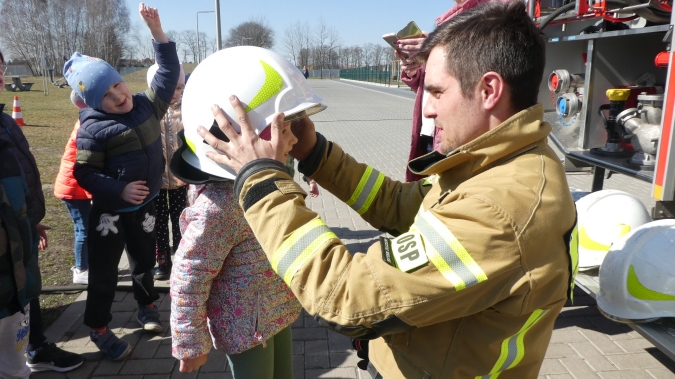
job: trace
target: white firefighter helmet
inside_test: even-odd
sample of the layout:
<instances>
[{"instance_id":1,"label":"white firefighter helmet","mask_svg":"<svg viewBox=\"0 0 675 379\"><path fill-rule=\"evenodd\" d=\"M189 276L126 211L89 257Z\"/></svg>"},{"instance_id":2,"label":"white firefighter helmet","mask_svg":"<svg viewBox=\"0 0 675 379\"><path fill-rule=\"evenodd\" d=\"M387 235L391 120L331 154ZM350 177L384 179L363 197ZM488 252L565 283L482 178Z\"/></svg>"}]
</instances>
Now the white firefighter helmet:
<instances>
[{"instance_id":1,"label":"white firefighter helmet","mask_svg":"<svg viewBox=\"0 0 675 379\"><path fill-rule=\"evenodd\" d=\"M212 176L228 179L235 179L234 171L207 158L206 151L214 151L197 133L198 126L203 126L222 139L226 139L215 123L211 107L214 103L221 107L235 130L240 131L236 115L229 101L230 95L236 95L245 107L253 128L259 133L269 125L276 113L284 112L286 121L290 121L317 113L326 108L320 103L323 99L314 92L301 72L285 58L278 54L266 49L250 46L241 46L221 50L209 56L196 67L186 85L182 102L182 117L184 128L184 137L187 147L181 151L182 157L190 165Z\"/></svg>"},{"instance_id":2,"label":"white firefighter helmet","mask_svg":"<svg viewBox=\"0 0 675 379\"><path fill-rule=\"evenodd\" d=\"M639 227L615 243L600 268L599 279L600 290L597 296L598 307L604 315L616 321L636 323L649 321L662 317L675 317L675 237L675 220L670 219L650 222Z\"/></svg>"},{"instance_id":3,"label":"white firefighter helmet","mask_svg":"<svg viewBox=\"0 0 675 379\"><path fill-rule=\"evenodd\" d=\"M638 198L625 192L617 190L601 190L580 198L576 203L578 218L579 242L579 269L582 271L596 268L601 265L607 253L615 241L635 228L652 220L646 208Z\"/></svg>"}]
</instances>

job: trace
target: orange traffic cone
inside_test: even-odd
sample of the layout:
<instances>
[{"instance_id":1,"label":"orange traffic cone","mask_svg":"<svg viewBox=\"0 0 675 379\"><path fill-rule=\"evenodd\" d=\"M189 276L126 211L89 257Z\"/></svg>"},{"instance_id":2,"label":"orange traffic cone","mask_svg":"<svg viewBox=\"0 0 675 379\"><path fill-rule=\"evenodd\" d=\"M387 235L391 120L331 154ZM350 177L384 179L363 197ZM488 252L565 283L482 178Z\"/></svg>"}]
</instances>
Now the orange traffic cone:
<instances>
[{"instance_id":1,"label":"orange traffic cone","mask_svg":"<svg viewBox=\"0 0 675 379\"><path fill-rule=\"evenodd\" d=\"M21 110L18 96L14 96L13 107L12 117L20 127L22 127L26 125L23 119L23 116Z\"/></svg>"}]
</instances>

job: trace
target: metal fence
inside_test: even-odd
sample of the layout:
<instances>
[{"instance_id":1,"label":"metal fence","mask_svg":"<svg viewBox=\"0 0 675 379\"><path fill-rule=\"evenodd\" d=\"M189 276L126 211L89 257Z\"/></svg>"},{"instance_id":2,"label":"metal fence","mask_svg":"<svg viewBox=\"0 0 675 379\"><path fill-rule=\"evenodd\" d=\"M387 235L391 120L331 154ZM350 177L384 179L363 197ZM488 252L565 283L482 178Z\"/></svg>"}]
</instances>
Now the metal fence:
<instances>
[{"instance_id":1,"label":"metal fence","mask_svg":"<svg viewBox=\"0 0 675 379\"><path fill-rule=\"evenodd\" d=\"M28 66L26 65L7 65L6 67L5 76L32 76L32 74Z\"/></svg>"},{"instance_id":2,"label":"metal fence","mask_svg":"<svg viewBox=\"0 0 675 379\"><path fill-rule=\"evenodd\" d=\"M120 75L122 76L141 70L148 68L146 67L120 67L119 70Z\"/></svg>"},{"instance_id":3,"label":"metal fence","mask_svg":"<svg viewBox=\"0 0 675 379\"><path fill-rule=\"evenodd\" d=\"M370 66L340 70L340 78L381 84L386 85L391 85L392 75L391 65L380 65L378 66ZM396 76L396 73L392 74Z\"/></svg>"},{"instance_id":4,"label":"metal fence","mask_svg":"<svg viewBox=\"0 0 675 379\"><path fill-rule=\"evenodd\" d=\"M330 79L339 78L340 69L324 69L322 70L308 70L309 74L308 78L317 79Z\"/></svg>"}]
</instances>

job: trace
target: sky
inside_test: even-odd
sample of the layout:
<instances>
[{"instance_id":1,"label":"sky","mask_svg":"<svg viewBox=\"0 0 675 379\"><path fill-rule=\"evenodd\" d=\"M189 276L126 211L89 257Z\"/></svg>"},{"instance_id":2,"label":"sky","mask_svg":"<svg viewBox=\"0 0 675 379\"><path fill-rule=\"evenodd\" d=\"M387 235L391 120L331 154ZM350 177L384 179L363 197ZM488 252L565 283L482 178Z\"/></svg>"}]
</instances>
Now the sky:
<instances>
[{"instance_id":1,"label":"sky","mask_svg":"<svg viewBox=\"0 0 675 379\"><path fill-rule=\"evenodd\" d=\"M220 0L221 33L223 42L227 37L229 30L243 22L262 17L266 19L269 25L276 33L274 50L283 55L283 36L286 28L297 21L309 23L314 28L322 17L327 26L336 28L341 38L343 46L363 45L365 43L386 44L381 38L383 34L399 32L409 21L415 21L422 30L433 31L435 18L454 5L454 1L430 1L427 5L421 6L412 1L396 0L344 0L340 1L276 0L242 0L236 1ZM198 11L215 10L215 0L148 0L145 4L158 8L164 31L196 30ZM216 32L215 13L199 13L199 30L215 38ZM139 28L150 37L138 14L138 0L126 0L130 13L132 22L138 24Z\"/></svg>"}]
</instances>

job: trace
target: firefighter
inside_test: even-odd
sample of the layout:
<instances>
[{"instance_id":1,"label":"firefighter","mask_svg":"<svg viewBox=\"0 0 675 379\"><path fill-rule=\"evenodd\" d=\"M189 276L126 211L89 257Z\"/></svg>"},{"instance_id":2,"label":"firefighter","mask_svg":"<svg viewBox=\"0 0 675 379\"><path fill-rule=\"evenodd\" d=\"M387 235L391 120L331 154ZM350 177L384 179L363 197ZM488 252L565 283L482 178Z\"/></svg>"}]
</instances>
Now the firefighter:
<instances>
[{"instance_id":1,"label":"firefighter","mask_svg":"<svg viewBox=\"0 0 675 379\"><path fill-rule=\"evenodd\" d=\"M313 123L307 117L294 127L298 141L290 154L300 160L299 170L343 201L375 227L396 237L375 242L366 253L352 255L319 216L304 205L305 192L287 173L281 148L284 114L274 117L271 143L258 138L248 122L244 107L237 97L229 97L234 113L226 116L219 105L212 108L216 120L229 141L218 139L201 126L197 132L219 153L207 152L207 157L236 171L235 191L246 218L265 251L274 270L285 280L306 310L322 325L352 338L370 340L370 361L384 378L537 378L555 321L571 291L577 258L573 241L575 234L575 208L561 163L546 141L552 127L543 121L544 107L536 102L545 62L544 42L520 0L506 4L495 1L456 16L429 35L418 56L427 65L426 88L431 95L423 112L442 130L441 152L433 152L409 162L412 171L432 178L409 184L395 181L346 154L341 147L315 132Z\"/></svg>"}]
</instances>

